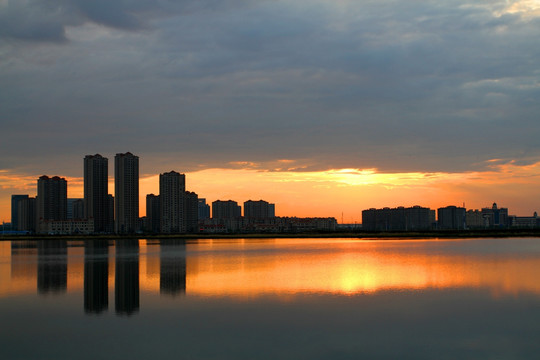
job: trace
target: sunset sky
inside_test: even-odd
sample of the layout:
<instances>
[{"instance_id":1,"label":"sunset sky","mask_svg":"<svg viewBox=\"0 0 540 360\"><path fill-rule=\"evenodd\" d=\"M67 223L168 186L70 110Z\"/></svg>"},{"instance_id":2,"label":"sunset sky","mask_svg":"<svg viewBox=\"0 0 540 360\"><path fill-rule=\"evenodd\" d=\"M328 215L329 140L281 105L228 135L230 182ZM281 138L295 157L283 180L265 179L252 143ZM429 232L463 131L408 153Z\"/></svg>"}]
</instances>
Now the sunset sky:
<instances>
[{"instance_id":1,"label":"sunset sky","mask_svg":"<svg viewBox=\"0 0 540 360\"><path fill-rule=\"evenodd\" d=\"M361 210L372 207L421 205L432 207L465 204L467 208L482 208L494 202L509 209L510 214L530 215L540 207L540 0L483 1L285 0L186 0L176 1L0 0L0 221L9 222L11 194L35 194L37 178L42 174L67 177L69 197L82 197L83 157L97 152L108 158L112 194L114 154L129 151L140 157L142 216L146 193L158 193L157 174L173 170L186 173L188 189L211 201L261 199L276 203L277 216L333 216L346 222L361 222Z\"/></svg>"}]
</instances>

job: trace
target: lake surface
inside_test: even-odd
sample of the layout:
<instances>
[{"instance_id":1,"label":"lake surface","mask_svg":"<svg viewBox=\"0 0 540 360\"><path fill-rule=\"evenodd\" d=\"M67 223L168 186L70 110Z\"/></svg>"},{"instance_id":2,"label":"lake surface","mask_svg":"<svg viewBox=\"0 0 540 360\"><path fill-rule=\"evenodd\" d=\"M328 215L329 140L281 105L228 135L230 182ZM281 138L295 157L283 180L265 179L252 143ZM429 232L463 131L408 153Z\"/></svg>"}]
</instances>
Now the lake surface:
<instances>
[{"instance_id":1,"label":"lake surface","mask_svg":"<svg viewBox=\"0 0 540 360\"><path fill-rule=\"evenodd\" d=\"M538 359L540 349L540 238L511 238L507 239L421 240L287 239L205 240L169 240L65 241L61 240L0 242L0 359L9 359L338 359Z\"/></svg>"}]
</instances>

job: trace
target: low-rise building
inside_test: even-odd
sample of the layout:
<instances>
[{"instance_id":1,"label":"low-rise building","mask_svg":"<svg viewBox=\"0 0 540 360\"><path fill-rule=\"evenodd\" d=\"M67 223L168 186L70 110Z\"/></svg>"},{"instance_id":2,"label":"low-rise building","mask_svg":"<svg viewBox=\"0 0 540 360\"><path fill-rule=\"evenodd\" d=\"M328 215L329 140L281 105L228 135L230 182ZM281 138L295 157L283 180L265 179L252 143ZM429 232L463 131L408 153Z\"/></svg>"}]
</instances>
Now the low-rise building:
<instances>
[{"instance_id":1,"label":"low-rise building","mask_svg":"<svg viewBox=\"0 0 540 360\"><path fill-rule=\"evenodd\" d=\"M443 230L464 230L466 227L466 209L462 207L449 206L442 208L437 209L438 216L437 221L437 228Z\"/></svg>"},{"instance_id":2,"label":"low-rise building","mask_svg":"<svg viewBox=\"0 0 540 360\"><path fill-rule=\"evenodd\" d=\"M55 235L62 235L85 234L90 234L94 233L94 222L92 218L90 219L81 219L59 220L48 220L43 222L44 227L48 234Z\"/></svg>"},{"instance_id":3,"label":"low-rise building","mask_svg":"<svg viewBox=\"0 0 540 360\"><path fill-rule=\"evenodd\" d=\"M513 228L535 228L540 227L540 219L537 214L537 212L534 212L533 216L527 217L522 217L513 215L509 216L509 226Z\"/></svg>"},{"instance_id":4,"label":"low-rise building","mask_svg":"<svg viewBox=\"0 0 540 360\"><path fill-rule=\"evenodd\" d=\"M482 216L484 220L485 227L490 228L505 228L509 226L508 217L508 208L498 208L497 204L494 202L491 208L482 208L481 213L482 211Z\"/></svg>"},{"instance_id":5,"label":"low-rise building","mask_svg":"<svg viewBox=\"0 0 540 360\"><path fill-rule=\"evenodd\" d=\"M417 206L407 208L403 207L394 208L370 209L362 211L362 228L367 231L416 231L433 229L435 222L435 211L428 208Z\"/></svg>"},{"instance_id":6,"label":"low-rise building","mask_svg":"<svg viewBox=\"0 0 540 360\"><path fill-rule=\"evenodd\" d=\"M465 217L466 224L466 228L469 229L479 229L487 227L481 211L476 209L477 210L467 210Z\"/></svg>"}]
</instances>

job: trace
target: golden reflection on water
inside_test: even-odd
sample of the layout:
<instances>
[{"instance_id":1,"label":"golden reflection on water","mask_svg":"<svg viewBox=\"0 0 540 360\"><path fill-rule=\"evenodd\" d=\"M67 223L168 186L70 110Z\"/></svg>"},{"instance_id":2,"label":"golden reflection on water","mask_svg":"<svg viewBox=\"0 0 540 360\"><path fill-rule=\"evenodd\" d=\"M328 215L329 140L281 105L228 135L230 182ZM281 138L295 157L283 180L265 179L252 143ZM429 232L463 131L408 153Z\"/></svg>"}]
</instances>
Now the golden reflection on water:
<instances>
[{"instance_id":1,"label":"golden reflection on water","mask_svg":"<svg viewBox=\"0 0 540 360\"><path fill-rule=\"evenodd\" d=\"M159 243L138 240L138 278L140 290L149 293L164 292L169 285L169 293L179 286L186 295L211 296L227 296L243 298L271 295L287 297L299 293L324 293L342 295L369 293L388 290L395 291L454 288L486 288L494 295L529 293L540 295L540 257L538 253L527 255L505 254L491 255L456 252L432 251L435 240L409 241L365 241L317 239L277 239L273 240L209 240L170 246L162 253ZM0 242L0 297L36 292L36 288L43 287L43 275L36 246L11 248L11 242ZM62 292L82 292L84 287L85 265L84 243L70 242L66 253L58 258L61 275L53 280L60 283L55 290ZM106 276L109 292L115 287L115 251L112 245L108 251L108 272ZM171 248L176 254L174 258L166 257Z\"/></svg>"}]
</instances>

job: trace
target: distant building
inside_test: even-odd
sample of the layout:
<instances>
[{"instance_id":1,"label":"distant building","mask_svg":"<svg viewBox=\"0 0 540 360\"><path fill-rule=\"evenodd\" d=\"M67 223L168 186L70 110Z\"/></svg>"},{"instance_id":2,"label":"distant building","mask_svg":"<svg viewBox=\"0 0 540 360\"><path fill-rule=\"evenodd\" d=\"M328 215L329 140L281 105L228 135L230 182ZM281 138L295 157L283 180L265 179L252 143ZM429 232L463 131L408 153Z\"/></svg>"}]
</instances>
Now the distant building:
<instances>
[{"instance_id":1,"label":"distant building","mask_svg":"<svg viewBox=\"0 0 540 360\"><path fill-rule=\"evenodd\" d=\"M257 201L249 200L244 203L244 217L258 219L271 218L275 216L275 208L274 204L271 204L263 200Z\"/></svg>"},{"instance_id":2,"label":"distant building","mask_svg":"<svg viewBox=\"0 0 540 360\"><path fill-rule=\"evenodd\" d=\"M362 211L362 229L369 231L409 231L428 230L432 229L435 222L435 211L428 208L417 206L408 208L402 207L395 208L371 209Z\"/></svg>"},{"instance_id":3,"label":"distant building","mask_svg":"<svg viewBox=\"0 0 540 360\"><path fill-rule=\"evenodd\" d=\"M261 219L238 217L236 218L212 218L199 221L200 231L204 233L296 233L322 231L335 231L337 226L337 220L334 218L307 218L285 217L274 217Z\"/></svg>"},{"instance_id":4,"label":"distant building","mask_svg":"<svg viewBox=\"0 0 540 360\"><path fill-rule=\"evenodd\" d=\"M20 200L27 199L29 198L29 195L12 195L11 200L11 224L12 230L17 230L18 228L18 204Z\"/></svg>"},{"instance_id":5,"label":"distant building","mask_svg":"<svg viewBox=\"0 0 540 360\"><path fill-rule=\"evenodd\" d=\"M337 227L337 221L334 217L326 218L305 218L287 217L285 218L281 218L284 222L286 226L285 228L287 232L299 233L303 232L318 231L335 231Z\"/></svg>"},{"instance_id":6,"label":"distant building","mask_svg":"<svg viewBox=\"0 0 540 360\"><path fill-rule=\"evenodd\" d=\"M115 233L133 233L138 231L139 219L139 157L128 152L116 154L115 160Z\"/></svg>"},{"instance_id":7,"label":"distant building","mask_svg":"<svg viewBox=\"0 0 540 360\"><path fill-rule=\"evenodd\" d=\"M146 208L147 226L146 231L154 233L160 233L160 200L159 195L149 194L146 197Z\"/></svg>"},{"instance_id":8,"label":"distant building","mask_svg":"<svg viewBox=\"0 0 540 360\"><path fill-rule=\"evenodd\" d=\"M108 184L108 159L98 154L94 155L87 155L84 159L84 214L82 218L92 218L94 221L94 231L100 233L112 231L109 223Z\"/></svg>"},{"instance_id":9,"label":"distant building","mask_svg":"<svg viewBox=\"0 0 540 360\"><path fill-rule=\"evenodd\" d=\"M110 232L114 232L114 228L115 220L114 222L115 216L115 207L114 196L110 194L109 193L107 197L108 201L108 223L110 228Z\"/></svg>"},{"instance_id":10,"label":"distant building","mask_svg":"<svg viewBox=\"0 0 540 360\"><path fill-rule=\"evenodd\" d=\"M46 221L57 221L66 220L67 216L67 181L63 178L56 176L51 178L43 174L38 180L38 185L37 198L36 202L37 206L37 231L42 233L47 231Z\"/></svg>"},{"instance_id":11,"label":"distant building","mask_svg":"<svg viewBox=\"0 0 540 360\"><path fill-rule=\"evenodd\" d=\"M437 223L438 229L445 230L464 230L466 227L466 209L462 207L450 206L445 207L437 209L438 215L438 219Z\"/></svg>"},{"instance_id":12,"label":"distant building","mask_svg":"<svg viewBox=\"0 0 540 360\"><path fill-rule=\"evenodd\" d=\"M189 233L194 233L198 232L198 218L199 206L198 195L194 192L190 192L186 191L184 198L185 223L185 231Z\"/></svg>"},{"instance_id":13,"label":"distant building","mask_svg":"<svg viewBox=\"0 0 540 360\"><path fill-rule=\"evenodd\" d=\"M199 198L198 201L198 216L199 220L204 220L210 218L210 206L206 203L206 199L204 198Z\"/></svg>"},{"instance_id":14,"label":"distant building","mask_svg":"<svg viewBox=\"0 0 540 360\"><path fill-rule=\"evenodd\" d=\"M62 235L85 234L91 234L95 232L93 219L66 219L64 220L48 220L43 222L43 232L48 234L55 235Z\"/></svg>"},{"instance_id":15,"label":"distant building","mask_svg":"<svg viewBox=\"0 0 540 360\"><path fill-rule=\"evenodd\" d=\"M82 199L76 199L72 204L72 219L86 219L85 215L84 206L84 200Z\"/></svg>"},{"instance_id":16,"label":"distant building","mask_svg":"<svg viewBox=\"0 0 540 360\"><path fill-rule=\"evenodd\" d=\"M484 220L486 227L493 228L505 228L509 226L508 217L508 208L498 208L496 203L493 203L492 208L482 208L482 216Z\"/></svg>"},{"instance_id":17,"label":"distant building","mask_svg":"<svg viewBox=\"0 0 540 360\"><path fill-rule=\"evenodd\" d=\"M159 184L160 190L160 231L163 233L181 233L186 231L185 224L185 175L174 171L171 171L167 173L160 174Z\"/></svg>"},{"instance_id":18,"label":"distant building","mask_svg":"<svg viewBox=\"0 0 540 360\"><path fill-rule=\"evenodd\" d=\"M69 219L73 219L73 202L80 199L76 198L68 198L67 201L67 213L66 218Z\"/></svg>"},{"instance_id":19,"label":"distant building","mask_svg":"<svg viewBox=\"0 0 540 360\"><path fill-rule=\"evenodd\" d=\"M534 212L533 216L526 217L522 217L513 215L509 216L508 221L509 219L509 226L513 228L535 228L540 227L540 219L538 216L537 212Z\"/></svg>"},{"instance_id":20,"label":"distant building","mask_svg":"<svg viewBox=\"0 0 540 360\"><path fill-rule=\"evenodd\" d=\"M84 214L84 201L83 199L75 198L68 198L67 201L67 219L84 219L86 218Z\"/></svg>"},{"instance_id":21,"label":"distant building","mask_svg":"<svg viewBox=\"0 0 540 360\"><path fill-rule=\"evenodd\" d=\"M468 210L466 213L466 228L469 229L477 229L484 228L488 225L486 225L481 211L477 210Z\"/></svg>"},{"instance_id":22,"label":"distant building","mask_svg":"<svg viewBox=\"0 0 540 360\"><path fill-rule=\"evenodd\" d=\"M18 212L17 216L18 222L17 228L13 229L19 231L27 231L31 233L36 232L36 199L27 197L19 200L17 208Z\"/></svg>"},{"instance_id":23,"label":"distant building","mask_svg":"<svg viewBox=\"0 0 540 360\"><path fill-rule=\"evenodd\" d=\"M241 208L238 203L232 200L223 201L221 200L217 200L212 203L212 219L232 219L241 217Z\"/></svg>"}]
</instances>

